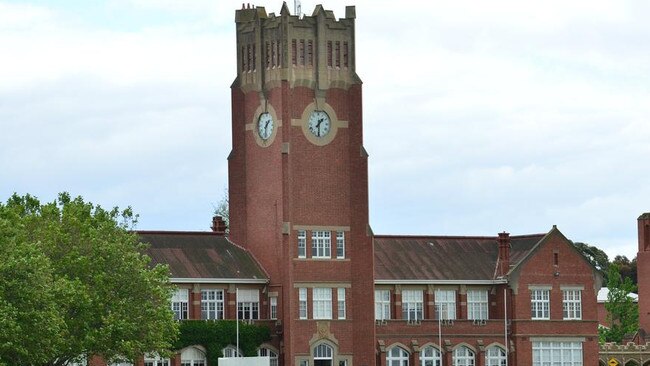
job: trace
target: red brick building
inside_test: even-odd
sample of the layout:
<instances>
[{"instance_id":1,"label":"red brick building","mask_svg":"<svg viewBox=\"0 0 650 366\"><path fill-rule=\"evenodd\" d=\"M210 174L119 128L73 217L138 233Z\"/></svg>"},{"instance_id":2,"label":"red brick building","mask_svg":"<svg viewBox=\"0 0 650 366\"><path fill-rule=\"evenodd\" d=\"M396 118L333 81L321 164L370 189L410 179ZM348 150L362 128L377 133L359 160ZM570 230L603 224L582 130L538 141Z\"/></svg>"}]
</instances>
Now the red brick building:
<instances>
[{"instance_id":1,"label":"red brick building","mask_svg":"<svg viewBox=\"0 0 650 366\"><path fill-rule=\"evenodd\" d=\"M390 236L373 234L368 221L368 155L363 145L362 84L355 67L355 7L347 7L344 19L318 5L311 16L292 16L284 3L279 14L267 14L264 7L237 9L235 19L237 30L237 76L232 85L232 151L229 158L230 237L217 233L140 233L151 246L151 255L157 263L168 263L179 289L171 304L178 318L201 319L242 318L267 324L275 330L272 342L261 346L261 353L277 357L276 364L285 366L548 365L551 361L573 366L598 364L596 293L603 279L555 226L546 234L514 236L504 233L488 237ZM171 364L202 365L201 361L183 357L201 357L198 344L189 356L178 355ZM223 352L230 357L238 351L231 349ZM222 224L213 225L220 232Z\"/></svg>"}]
</instances>

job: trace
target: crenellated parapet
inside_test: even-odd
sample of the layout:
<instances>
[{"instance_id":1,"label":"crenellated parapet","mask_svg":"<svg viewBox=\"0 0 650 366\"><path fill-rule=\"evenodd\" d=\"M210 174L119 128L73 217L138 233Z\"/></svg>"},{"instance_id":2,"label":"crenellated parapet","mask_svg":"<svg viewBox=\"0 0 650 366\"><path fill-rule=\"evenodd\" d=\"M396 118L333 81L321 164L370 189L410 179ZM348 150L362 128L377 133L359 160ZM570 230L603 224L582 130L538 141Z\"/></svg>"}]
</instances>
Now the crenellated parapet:
<instances>
[{"instance_id":1,"label":"crenellated parapet","mask_svg":"<svg viewBox=\"0 0 650 366\"><path fill-rule=\"evenodd\" d=\"M599 355L600 365L608 365L612 364L617 365L646 365L647 362L650 362L650 341L642 345L638 345L632 342L625 344L607 343L600 345ZM611 363L613 359L618 363Z\"/></svg>"},{"instance_id":2,"label":"crenellated parapet","mask_svg":"<svg viewBox=\"0 0 650 366\"><path fill-rule=\"evenodd\" d=\"M291 87L298 86L305 86L313 89L324 90L331 88L340 88L347 89L351 84L361 83L355 72L355 6L346 7L346 17L337 19L332 11L324 9L321 5L317 5L311 16L291 15L285 2L278 16L274 13L267 14L264 7L248 6L236 11L235 21L237 25L237 79L233 85L241 88L245 91L255 90L263 92L276 86L282 81L288 81Z\"/></svg>"}]
</instances>

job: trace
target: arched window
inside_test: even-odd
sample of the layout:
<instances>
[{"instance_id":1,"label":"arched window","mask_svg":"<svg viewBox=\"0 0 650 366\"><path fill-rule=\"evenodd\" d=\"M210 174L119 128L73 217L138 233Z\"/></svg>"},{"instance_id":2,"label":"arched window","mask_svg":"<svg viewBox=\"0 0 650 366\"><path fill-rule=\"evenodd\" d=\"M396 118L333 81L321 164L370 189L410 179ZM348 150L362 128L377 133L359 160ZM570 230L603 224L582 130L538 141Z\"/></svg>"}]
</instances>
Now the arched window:
<instances>
[{"instance_id":1,"label":"arched window","mask_svg":"<svg viewBox=\"0 0 650 366\"><path fill-rule=\"evenodd\" d=\"M229 345L222 350L223 356L224 358L241 357L242 357L241 352L235 347L231 345Z\"/></svg>"},{"instance_id":2,"label":"arched window","mask_svg":"<svg viewBox=\"0 0 650 366\"><path fill-rule=\"evenodd\" d=\"M272 350L268 348L258 348L258 356L268 356L270 360L270 366L278 366L278 355Z\"/></svg>"},{"instance_id":3,"label":"arched window","mask_svg":"<svg viewBox=\"0 0 650 366\"><path fill-rule=\"evenodd\" d=\"M320 344L314 348L313 354L314 358L314 366L332 366L333 362L333 350L329 345L325 344Z\"/></svg>"},{"instance_id":4,"label":"arched window","mask_svg":"<svg viewBox=\"0 0 650 366\"><path fill-rule=\"evenodd\" d=\"M461 346L454 350L453 357L453 366L475 366L474 352L465 346Z\"/></svg>"},{"instance_id":5,"label":"arched window","mask_svg":"<svg viewBox=\"0 0 650 366\"><path fill-rule=\"evenodd\" d=\"M420 355L421 366L441 366L441 355L440 351L436 348L432 346L427 346L421 350Z\"/></svg>"},{"instance_id":6,"label":"arched window","mask_svg":"<svg viewBox=\"0 0 650 366\"><path fill-rule=\"evenodd\" d=\"M170 360L166 358L162 358L159 356L155 354L145 354L144 361L144 366L169 366L170 364Z\"/></svg>"},{"instance_id":7,"label":"arched window","mask_svg":"<svg viewBox=\"0 0 650 366\"><path fill-rule=\"evenodd\" d=\"M386 366L409 366L409 353L401 347L396 346L392 348L387 352L386 361L387 361Z\"/></svg>"},{"instance_id":8,"label":"arched window","mask_svg":"<svg viewBox=\"0 0 650 366\"><path fill-rule=\"evenodd\" d=\"M206 366L206 357L205 352L200 349L196 347L188 347L181 352L181 366Z\"/></svg>"},{"instance_id":9,"label":"arched window","mask_svg":"<svg viewBox=\"0 0 650 366\"><path fill-rule=\"evenodd\" d=\"M486 366L504 366L507 364L506 357L506 353L504 349L498 346L493 346L486 349L485 355Z\"/></svg>"}]
</instances>

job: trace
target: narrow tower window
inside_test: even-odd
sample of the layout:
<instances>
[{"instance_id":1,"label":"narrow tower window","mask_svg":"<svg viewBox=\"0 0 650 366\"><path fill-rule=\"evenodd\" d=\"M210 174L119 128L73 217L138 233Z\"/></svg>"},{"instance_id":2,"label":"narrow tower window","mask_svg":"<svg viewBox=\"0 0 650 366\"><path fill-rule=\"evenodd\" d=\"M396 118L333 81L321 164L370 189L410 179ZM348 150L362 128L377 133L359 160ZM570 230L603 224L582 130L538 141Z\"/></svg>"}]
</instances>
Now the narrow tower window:
<instances>
[{"instance_id":1,"label":"narrow tower window","mask_svg":"<svg viewBox=\"0 0 650 366\"><path fill-rule=\"evenodd\" d=\"M329 41L327 43L327 66L331 68L332 66L332 43L333 42Z\"/></svg>"},{"instance_id":2,"label":"narrow tower window","mask_svg":"<svg viewBox=\"0 0 650 366\"><path fill-rule=\"evenodd\" d=\"M340 43L341 42L337 41L335 43L335 64L337 69L340 68Z\"/></svg>"},{"instance_id":3,"label":"narrow tower window","mask_svg":"<svg viewBox=\"0 0 650 366\"><path fill-rule=\"evenodd\" d=\"M305 40L302 40L301 38L299 45L299 52L300 62L300 66L304 66L305 64Z\"/></svg>"},{"instance_id":4,"label":"narrow tower window","mask_svg":"<svg viewBox=\"0 0 650 366\"><path fill-rule=\"evenodd\" d=\"M307 49L307 60L308 66L313 66L313 42L312 40L308 40Z\"/></svg>"},{"instance_id":5,"label":"narrow tower window","mask_svg":"<svg viewBox=\"0 0 650 366\"><path fill-rule=\"evenodd\" d=\"M271 46L269 42L266 42L265 53L265 64L267 69L269 69L271 66Z\"/></svg>"},{"instance_id":6,"label":"narrow tower window","mask_svg":"<svg viewBox=\"0 0 650 366\"><path fill-rule=\"evenodd\" d=\"M295 66L297 65L297 43L295 39L293 39L292 42L292 65Z\"/></svg>"},{"instance_id":7,"label":"narrow tower window","mask_svg":"<svg viewBox=\"0 0 650 366\"><path fill-rule=\"evenodd\" d=\"M343 42L343 65L345 68L349 67L349 63L348 46L348 42Z\"/></svg>"}]
</instances>

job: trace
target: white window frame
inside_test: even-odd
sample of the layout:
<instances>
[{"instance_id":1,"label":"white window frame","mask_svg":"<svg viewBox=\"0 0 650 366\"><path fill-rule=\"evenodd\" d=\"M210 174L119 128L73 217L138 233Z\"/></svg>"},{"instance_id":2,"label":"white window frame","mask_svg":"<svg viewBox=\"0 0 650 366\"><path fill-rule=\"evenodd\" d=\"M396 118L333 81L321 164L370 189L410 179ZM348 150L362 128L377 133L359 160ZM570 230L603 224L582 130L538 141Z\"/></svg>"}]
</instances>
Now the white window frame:
<instances>
[{"instance_id":1,"label":"white window frame","mask_svg":"<svg viewBox=\"0 0 650 366\"><path fill-rule=\"evenodd\" d=\"M277 319L277 302L278 298L274 296L269 298L269 319L273 319L273 320Z\"/></svg>"},{"instance_id":2,"label":"white window frame","mask_svg":"<svg viewBox=\"0 0 650 366\"><path fill-rule=\"evenodd\" d=\"M332 319L332 288L327 288L316 287L312 289L312 303L313 319Z\"/></svg>"},{"instance_id":3,"label":"white window frame","mask_svg":"<svg viewBox=\"0 0 650 366\"><path fill-rule=\"evenodd\" d=\"M557 365L568 366L583 366L583 351L582 342L578 341L532 341L532 365L535 366Z\"/></svg>"},{"instance_id":4,"label":"white window frame","mask_svg":"<svg viewBox=\"0 0 650 366\"><path fill-rule=\"evenodd\" d=\"M421 366L442 366L442 360L441 353L439 349L430 345L421 349L420 356L420 362Z\"/></svg>"},{"instance_id":5,"label":"white window frame","mask_svg":"<svg viewBox=\"0 0 650 366\"><path fill-rule=\"evenodd\" d=\"M236 348L236 347L232 345L229 345L222 349L223 358L227 358L242 357L242 355L241 351Z\"/></svg>"},{"instance_id":6,"label":"white window frame","mask_svg":"<svg viewBox=\"0 0 650 366\"><path fill-rule=\"evenodd\" d=\"M144 366L170 366L171 364L170 359L166 358L163 358L156 354L145 354L144 359Z\"/></svg>"},{"instance_id":7,"label":"white window frame","mask_svg":"<svg viewBox=\"0 0 650 366\"><path fill-rule=\"evenodd\" d=\"M237 289L237 318L241 320L255 320L259 319L259 289Z\"/></svg>"},{"instance_id":8,"label":"white window frame","mask_svg":"<svg viewBox=\"0 0 650 366\"><path fill-rule=\"evenodd\" d=\"M481 290L471 289L467 291L467 298L468 320L485 320L489 319L489 307L488 305L489 301L488 290Z\"/></svg>"},{"instance_id":9,"label":"white window frame","mask_svg":"<svg viewBox=\"0 0 650 366\"><path fill-rule=\"evenodd\" d=\"M345 288L337 288L337 311L338 319L346 319L346 292Z\"/></svg>"},{"instance_id":10,"label":"white window frame","mask_svg":"<svg viewBox=\"0 0 650 366\"><path fill-rule=\"evenodd\" d=\"M435 293L434 303L435 301L435 319L452 320L456 319L456 290L450 290L436 289Z\"/></svg>"},{"instance_id":11,"label":"white window frame","mask_svg":"<svg viewBox=\"0 0 650 366\"><path fill-rule=\"evenodd\" d=\"M190 347L185 349L181 352L180 359L181 357L181 362L180 366L206 366L207 360L205 353L195 347Z\"/></svg>"},{"instance_id":12,"label":"white window frame","mask_svg":"<svg viewBox=\"0 0 650 366\"><path fill-rule=\"evenodd\" d=\"M581 289L562 289L563 297L563 320L582 320L581 303Z\"/></svg>"},{"instance_id":13,"label":"white window frame","mask_svg":"<svg viewBox=\"0 0 650 366\"><path fill-rule=\"evenodd\" d=\"M307 292L307 288L299 288L299 319L308 319L308 307Z\"/></svg>"},{"instance_id":14,"label":"white window frame","mask_svg":"<svg viewBox=\"0 0 650 366\"><path fill-rule=\"evenodd\" d=\"M387 320L391 319L391 309L390 294L390 290L384 289L375 290L375 320Z\"/></svg>"},{"instance_id":15,"label":"white window frame","mask_svg":"<svg viewBox=\"0 0 650 366\"><path fill-rule=\"evenodd\" d=\"M306 238L307 238L305 230L298 230L297 233L298 254L298 258L306 258Z\"/></svg>"},{"instance_id":16,"label":"white window frame","mask_svg":"<svg viewBox=\"0 0 650 366\"><path fill-rule=\"evenodd\" d=\"M531 319L536 320L550 320L550 289L531 289Z\"/></svg>"},{"instance_id":17,"label":"white window frame","mask_svg":"<svg viewBox=\"0 0 650 366\"><path fill-rule=\"evenodd\" d=\"M314 230L312 233L312 258L319 258L323 259L327 258L331 258L331 231Z\"/></svg>"},{"instance_id":18,"label":"white window frame","mask_svg":"<svg viewBox=\"0 0 650 366\"><path fill-rule=\"evenodd\" d=\"M410 356L409 352L399 346L395 346L391 348L386 352L386 366L409 366L409 360Z\"/></svg>"},{"instance_id":19,"label":"white window frame","mask_svg":"<svg viewBox=\"0 0 650 366\"><path fill-rule=\"evenodd\" d=\"M344 259L345 257L345 232L341 231L337 231L336 234L336 258L339 259Z\"/></svg>"},{"instance_id":20,"label":"white window frame","mask_svg":"<svg viewBox=\"0 0 650 366\"><path fill-rule=\"evenodd\" d=\"M206 320L217 320L224 319L224 289L201 289L201 319Z\"/></svg>"},{"instance_id":21,"label":"white window frame","mask_svg":"<svg viewBox=\"0 0 650 366\"><path fill-rule=\"evenodd\" d=\"M171 308L174 314L174 320L183 320L188 319L189 315L188 303L189 303L189 289L176 289L171 299Z\"/></svg>"},{"instance_id":22,"label":"white window frame","mask_svg":"<svg viewBox=\"0 0 650 366\"><path fill-rule=\"evenodd\" d=\"M313 352L313 356L314 360L333 360L333 348L328 345L324 343L320 344L314 348Z\"/></svg>"},{"instance_id":23,"label":"white window frame","mask_svg":"<svg viewBox=\"0 0 650 366\"><path fill-rule=\"evenodd\" d=\"M404 320L411 321L421 321L423 318L423 307L424 299L422 290L402 290L402 316Z\"/></svg>"},{"instance_id":24,"label":"white window frame","mask_svg":"<svg viewBox=\"0 0 650 366\"><path fill-rule=\"evenodd\" d=\"M507 366L507 355L505 349L499 346L495 345L487 348L485 352L485 366Z\"/></svg>"},{"instance_id":25,"label":"white window frame","mask_svg":"<svg viewBox=\"0 0 650 366\"><path fill-rule=\"evenodd\" d=\"M475 366L475 353L469 348L465 346L460 346L453 351L453 363L452 361L453 366Z\"/></svg>"}]
</instances>

